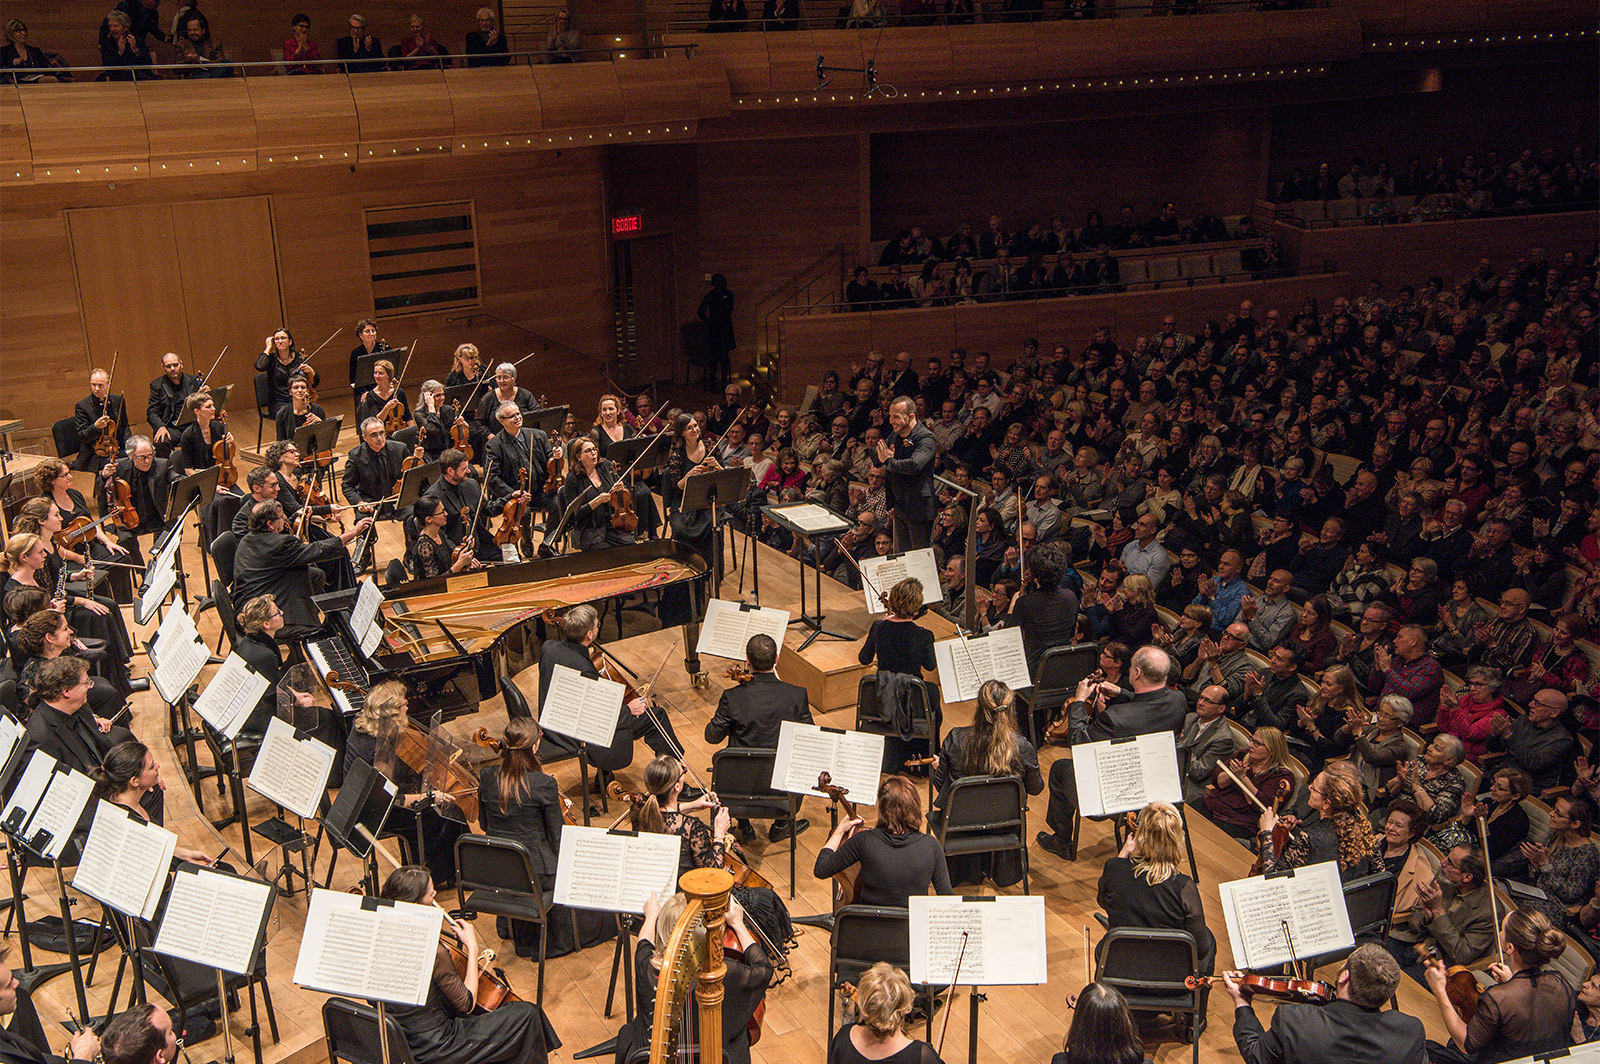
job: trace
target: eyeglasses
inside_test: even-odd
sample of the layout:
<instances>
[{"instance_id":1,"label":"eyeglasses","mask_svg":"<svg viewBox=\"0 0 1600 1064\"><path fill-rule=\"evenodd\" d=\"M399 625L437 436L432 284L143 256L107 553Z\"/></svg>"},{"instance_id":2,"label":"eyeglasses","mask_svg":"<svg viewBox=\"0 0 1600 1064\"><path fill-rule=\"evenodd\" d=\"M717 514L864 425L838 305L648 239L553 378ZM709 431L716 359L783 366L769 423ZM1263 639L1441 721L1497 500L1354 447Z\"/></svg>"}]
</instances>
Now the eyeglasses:
<instances>
[{"instance_id":1,"label":"eyeglasses","mask_svg":"<svg viewBox=\"0 0 1600 1064\"><path fill-rule=\"evenodd\" d=\"M1558 711L1562 710L1564 707L1558 704L1533 699L1529 704L1534 707Z\"/></svg>"}]
</instances>

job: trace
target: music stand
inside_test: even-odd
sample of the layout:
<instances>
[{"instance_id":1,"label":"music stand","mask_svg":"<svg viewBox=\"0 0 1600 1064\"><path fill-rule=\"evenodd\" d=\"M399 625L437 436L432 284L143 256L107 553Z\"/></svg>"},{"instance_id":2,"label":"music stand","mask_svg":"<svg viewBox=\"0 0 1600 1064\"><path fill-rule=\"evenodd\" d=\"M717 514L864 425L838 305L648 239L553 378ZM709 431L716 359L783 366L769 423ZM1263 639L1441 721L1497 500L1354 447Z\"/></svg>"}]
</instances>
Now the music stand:
<instances>
[{"instance_id":1,"label":"music stand","mask_svg":"<svg viewBox=\"0 0 1600 1064\"><path fill-rule=\"evenodd\" d=\"M218 415L225 412L232 385L223 385L210 388L209 393L214 403ZM175 428L181 429L195 422L195 411L186 402L175 424Z\"/></svg>"},{"instance_id":2,"label":"music stand","mask_svg":"<svg viewBox=\"0 0 1600 1064\"><path fill-rule=\"evenodd\" d=\"M717 507L725 507L734 502L742 501L748 492L752 477L749 467L737 466L688 476L678 508L680 512L688 513L711 508L716 572L713 577L713 587L720 588L722 580L723 550L722 523L717 514Z\"/></svg>"},{"instance_id":3,"label":"music stand","mask_svg":"<svg viewBox=\"0 0 1600 1064\"><path fill-rule=\"evenodd\" d=\"M294 446L300 452L303 462L311 462L320 452L331 452L335 450L342 429L343 415L336 415L307 425L302 426L295 430L293 437Z\"/></svg>"},{"instance_id":4,"label":"music stand","mask_svg":"<svg viewBox=\"0 0 1600 1064\"><path fill-rule=\"evenodd\" d=\"M166 521L169 525L195 502L203 506L215 496L220 479L221 467L213 466L184 477L173 483L169 491Z\"/></svg>"},{"instance_id":5,"label":"music stand","mask_svg":"<svg viewBox=\"0 0 1600 1064\"><path fill-rule=\"evenodd\" d=\"M403 510L413 505L425 493L432 481L439 477L441 470L441 462L436 460L413 468L404 472L395 505L397 511Z\"/></svg>"},{"instance_id":6,"label":"music stand","mask_svg":"<svg viewBox=\"0 0 1600 1064\"><path fill-rule=\"evenodd\" d=\"M656 468L664 465L671 445L671 434L663 432L648 436L637 436L610 444L605 457L619 472L633 466L641 468Z\"/></svg>"},{"instance_id":7,"label":"music stand","mask_svg":"<svg viewBox=\"0 0 1600 1064\"><path fill-rule=\"evenodd\" d=\"M378 893L376 862L371 841L379 836L399 791L376 768L359 758L353 758L338 794L322 820L323 828L335 847L323 889L330 888L340 848L346 850L366 863L372 897Z\"/></svg>"},{"instance_id":8,"label":"music stand","mask_svg":"<svg viewBox=\"0 0 1600 1064\"><path fill-rule=\"evenodd\" d=\"M352 384L352 390L356 394L373 386L373 367L379 361L387 360L396 367L395 372L397 377L410 348L390 348L372 353L357 356L354 372L354 380L358 383Z\"/></svg>"},{"instance_id":9,"label":"music stand","mask_svg":"<svg viewBox=\"0 0 1600 1064\"><path fill-rule=\"evenodd\" d=\"M460 410L462 416L471 422L476 420L476 403L469 405L469 401L475 399L475 394L481 394L485 382L479 381L458 385L446 386L443 393L444 403L456 405Z\"/></svg>"},{"instance_id":10,"label":"music stand","mask_svg":"<svg viewBox=\"0 0 1600 1064\"><path fill-rule=\"evenodd\" d=\"M969 498L966 508L968 512L968 522L965 544L965 584L964 588L965 602L964 626L970 632L976 625L975 573L976 551L976 540L975 521L978 508L976 504L979 497L978 493L941 475L934 474L935 482ZM1019 557L1019 568L1025 561Z\"/></svg>"},{"instance_id":11,"label":"music stand","mask_svg":"<svg viewBox=\"0 0 1600 1064\"><path fill-rule=\"evenodd\" d=\"M567 404L524 413L524 427L536 428L548 434L553 430L558 431L563 427L570 408Z\"/></svg>"},{"instance_id":12,"label":"music stand","mask_svg":"<svg viewBox=\"0 0 1600 1064\"><path fill-rule=\"evenodd\" d=\"M836 537L853 527L853 522L831 510L827 511L837 518L838 526L825 530L806 530L782 513L786 507L769 505L761 508L773 521L793 534L805 537L813 543L813 559L816 612L815 617L806 612L805 550L799 552L801 602L799 612L790 624L800 623L812 630L798 648L801 652L820 636L825 635L839 639L848 639L853 637L823 628L820 539L825 536Z\"/></svg>"}]
</instances>

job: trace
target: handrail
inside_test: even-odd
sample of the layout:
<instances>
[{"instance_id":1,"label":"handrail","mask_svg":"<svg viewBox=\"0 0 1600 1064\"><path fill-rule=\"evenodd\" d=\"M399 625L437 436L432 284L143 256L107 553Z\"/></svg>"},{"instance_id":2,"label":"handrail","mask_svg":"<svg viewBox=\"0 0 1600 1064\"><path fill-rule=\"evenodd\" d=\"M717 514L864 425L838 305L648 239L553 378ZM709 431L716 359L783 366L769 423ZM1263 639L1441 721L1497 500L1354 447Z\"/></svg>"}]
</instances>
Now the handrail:
<instances>
[{"instance_id":1,"label":"handrail","mask_svg":"<svg viewBox=\"0 0 1600 1064\"><path fill-rule=\"evenodd\" d=\"M445 317L446 324L471 323L476 319L485 318L502 325L510 327L532 338L541 345L538 349L545 354L554 349L575 355L598 366L610 387L621 394L631 395L616 382L611 372L613 364L619 360L601 358L531 329L521 324L485 311L475 311L462 315Z\"/></svg>"},{"instance_id":2,"label":"handrail","mask_svg":"<svg viewBox=\"0 0 1600 1064\"><path fill-rule=\"evenodd\" d=\"M832 292L842 291L847 268L846 259L850 249L841 241L786 280L768 291L757 302L758 308L768 303L775 294L787 290L788 294L777 303L761 314L763 350L771 356L781 352L781 335L775 344L771 322L774 315L793 305L804 297L807 307L817 302L810 299L811 292L818 283L830 279L833 283ZM836 272L830 272L836 262Z\"/></svg>"},{"instance_id":3,"label":"handrail","mask_svg":"<svg viewBox=\"0 0 1600 1064\"><path fill-rule=\"evenodd\" d=\"M1274 205L1279 208L1273 222L1309 232L1325 229L1374 224L1407 224L1474 220L1594 211L1600 207L1600 200L1575 200L1543 205L1514 206L1474 210L1447 202L1429 205L1425 201L1438 196L1454 201L1455 193L1429 193L1414 197L1360 197L1355 199L1283 201ZM1298 202L1349 203L1368 205L1349 217L1306 219L1295 216L1294 207ZM1412 198L1415 202L1403 207L1396 206L1393 200L1399 198Z\"/></svg>"},{"instance_id":4,"label":"handrail","mask_svg":"<svg viewBox=\"0 0 1600 1064\"><path fill-rule=\"evenodd\" d=\"M328 73L359 73L367 70L345 71L347 67L371 68L382 71L396 65L404 67L400 72L411 72L413 64L426 64L416 70L468 69L467 61L475 59L497 60L502 58L528 60L525 64L479 63L480 66L503 65L561 65L537 63L533 60L546 56L546 49L480 54L462 52L424 58L401 58L347 59L331 58L252 61L223 60L204 64L173 62L110 66L57 66L4 71L6 79L36 76L53 76L57 73L125 72L135 76L129 80L150 80L136 77L140 72L169 71L194 74L197 78L212 70L248 70L270 68L275 72L283 68L311 66L329 68ZM633 51L643 58L650 58L652 53L681 50L688 59L699 45L695 42L574 49L573 54L603 56L613 61Z\"/></svg>"}]
</instances>

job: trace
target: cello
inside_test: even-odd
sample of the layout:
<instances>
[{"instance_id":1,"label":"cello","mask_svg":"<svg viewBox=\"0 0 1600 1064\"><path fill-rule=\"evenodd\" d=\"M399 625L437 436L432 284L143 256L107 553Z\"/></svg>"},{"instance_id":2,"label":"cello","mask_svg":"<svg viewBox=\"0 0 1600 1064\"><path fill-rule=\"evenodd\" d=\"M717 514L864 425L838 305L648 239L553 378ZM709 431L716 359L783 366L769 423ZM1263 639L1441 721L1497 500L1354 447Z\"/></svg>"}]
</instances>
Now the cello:
<instances>
[{"instance_id":1,"label":"cello","mask_svg":"<svg viewBox=\"0 0 1600 1064\"><path fill-rule=\"evenodd\" d=\"M859 899L861 890L859 865L855 865L834 875L834 910L857 903ZM827 795L836 809L849 819L859 819L855 804L847 799L848 789L831 784L831 774L825 771L818 774L817 789Z\"/></svg>"}]
</instances>

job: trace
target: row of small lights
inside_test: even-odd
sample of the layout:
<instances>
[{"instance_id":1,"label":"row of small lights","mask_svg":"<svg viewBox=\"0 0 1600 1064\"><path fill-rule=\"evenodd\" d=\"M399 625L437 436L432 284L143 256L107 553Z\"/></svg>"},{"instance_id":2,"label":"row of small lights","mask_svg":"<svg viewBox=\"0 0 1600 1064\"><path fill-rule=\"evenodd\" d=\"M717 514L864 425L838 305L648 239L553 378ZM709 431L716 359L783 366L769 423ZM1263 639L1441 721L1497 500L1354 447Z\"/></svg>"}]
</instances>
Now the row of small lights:
<instances>
[{"instance_id":1,"label":"row of small lights","mask_svg":"<svg viewBox=\"0 0 1600 1064\"><path fill-rule=\"evenodd\" d=\"M1228 81L1239 82L1266 78L1316 76L1324 75L1329 71L1326 66L1285 68L1215 74L1103 79L1038 84L1036 88L1026 84L1014 88L1017 93L1086 89L1107 89L1123 87L1146 87ZM812 93L807 100L804 95L739 98L736 104L751 106L764 104L801 103L850 102L866 96L858 94L828 94ZM968 96L974 98L1005 95L1014 92L1012 86L949 90L950 97ZM918 98L939 98L947 95L945 90L918 90ZM907 92L902 98L910 98Z\"/></svg>"},{"instance_id":2,"label":"row of small lights","mask_svg":"<svg viewBox=\"0 0 1600 1064\"><path fill-rule=\"evenodd\" d=\"M1447 45L1489 45L1521 42L1552 41L1577 37L1582 38L1596 35L1600 30L1586 29L1587 30L1507 35L1488 35L1481 37L1449 38L1424 38L1396 40L1374 41L1368 43L1369 50L1391 50L1397 48L1443 47Z\"/></svg>"}]
</instances>

